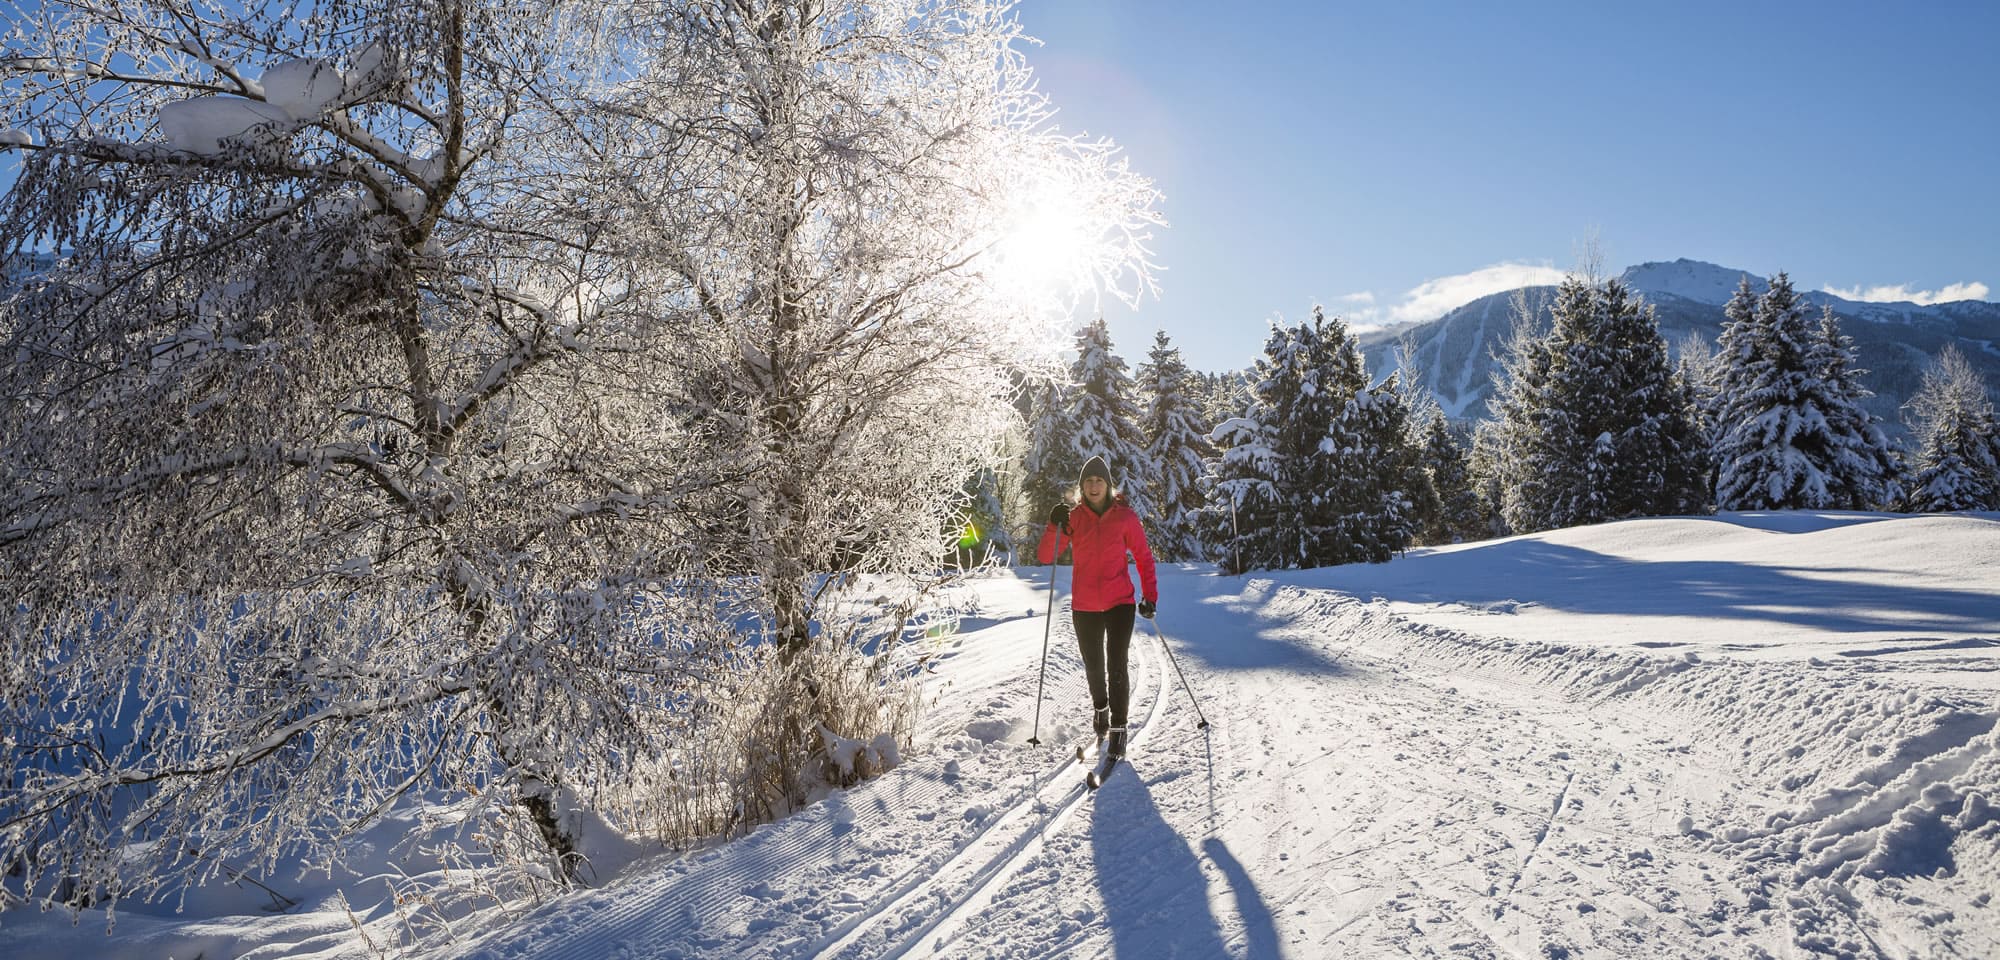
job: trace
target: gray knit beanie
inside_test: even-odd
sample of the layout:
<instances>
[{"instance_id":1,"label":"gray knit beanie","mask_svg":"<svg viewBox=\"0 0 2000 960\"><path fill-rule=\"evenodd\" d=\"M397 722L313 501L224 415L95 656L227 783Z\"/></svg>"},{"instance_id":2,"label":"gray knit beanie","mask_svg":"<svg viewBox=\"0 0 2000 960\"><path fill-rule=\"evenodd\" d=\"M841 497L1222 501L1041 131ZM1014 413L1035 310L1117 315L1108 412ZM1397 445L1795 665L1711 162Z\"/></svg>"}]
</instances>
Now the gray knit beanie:
<instances>
[{"instance_id":1,"label":"gray knit beanie","mask_svg":"<svg viewBox=\"0 0 2000 960\"><path fill-rule=\"evenodd\" d=\"M1108 485L1112 484L1107 462L1100 456L1093 456L1083 465L1079 478L1079 487L1084 480L1094 476L1104 479Z\"/></svg>"}]
</instances>

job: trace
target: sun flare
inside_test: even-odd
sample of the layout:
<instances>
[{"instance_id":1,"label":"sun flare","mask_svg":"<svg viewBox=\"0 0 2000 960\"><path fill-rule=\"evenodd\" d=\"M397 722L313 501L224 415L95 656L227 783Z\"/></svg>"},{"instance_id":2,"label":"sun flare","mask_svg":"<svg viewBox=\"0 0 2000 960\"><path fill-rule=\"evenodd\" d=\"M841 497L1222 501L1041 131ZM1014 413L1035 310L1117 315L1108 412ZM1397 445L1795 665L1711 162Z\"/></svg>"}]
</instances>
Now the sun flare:
<instances>
[{"instance_id":1,"label":"sun flare","mask_svg":"<svg viewBox=\"0 0 2000 960\"><path fill-rule=\"evenodd\" d=\"M994 276L1000 287L1023 300L1073 296L1089 279L1094 235L1085 205L1059 182L1043 181L1027 185L1004 219L1003 230L994 250Z\"/></svg>"}]
</instances>

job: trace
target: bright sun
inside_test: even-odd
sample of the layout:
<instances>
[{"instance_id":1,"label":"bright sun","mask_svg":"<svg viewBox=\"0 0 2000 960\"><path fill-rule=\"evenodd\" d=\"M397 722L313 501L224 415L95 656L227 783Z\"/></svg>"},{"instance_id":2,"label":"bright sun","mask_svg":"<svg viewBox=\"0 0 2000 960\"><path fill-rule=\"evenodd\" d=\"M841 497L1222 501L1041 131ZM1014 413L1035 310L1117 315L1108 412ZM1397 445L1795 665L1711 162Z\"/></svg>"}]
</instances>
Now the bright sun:
<instances>
[{"instance_id":1,"label":"bright sun","mask_svg":"<svg viewBox=\"0 0 2000 960\"><path fill-rule=\"evenodd\" d=\"M1072 295L1081 284L1089 282L1092 236L1084 204L1058 182L1040 181L1029 185L1017 194L1018 200L1006 217L1003 233L995 248L995 278L1003 289L1024 301Z\"/></svg>"}]
</instances>

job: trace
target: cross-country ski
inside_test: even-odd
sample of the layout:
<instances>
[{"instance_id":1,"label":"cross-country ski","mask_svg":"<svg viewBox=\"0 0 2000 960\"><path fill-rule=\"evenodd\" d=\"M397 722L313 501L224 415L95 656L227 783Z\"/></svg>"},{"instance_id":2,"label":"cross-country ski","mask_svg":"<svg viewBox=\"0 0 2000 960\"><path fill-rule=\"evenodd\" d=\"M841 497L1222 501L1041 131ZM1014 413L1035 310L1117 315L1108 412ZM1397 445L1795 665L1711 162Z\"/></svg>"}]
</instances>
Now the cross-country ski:
<instances>
[{"instance_id":1,"label":"cross-country ski","mask_svg":"<svg viewBox=\"0 0 2000 960\"><path fill-rule=\"evenodd\" d=\"M1122 758L1118 757L1107 757L1086 775L1086 786L1093 791L1100 787L1119 765Z\"/></svg>"}]
</instances>

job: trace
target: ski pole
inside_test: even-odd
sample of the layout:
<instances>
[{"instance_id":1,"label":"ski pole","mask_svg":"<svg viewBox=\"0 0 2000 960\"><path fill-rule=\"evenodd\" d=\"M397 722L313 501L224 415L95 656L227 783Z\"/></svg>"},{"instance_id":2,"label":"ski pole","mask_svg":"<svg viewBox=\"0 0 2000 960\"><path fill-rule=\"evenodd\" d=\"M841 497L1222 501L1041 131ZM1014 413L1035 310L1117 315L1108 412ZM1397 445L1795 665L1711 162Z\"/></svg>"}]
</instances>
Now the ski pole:
<instances>
[{"instance_id":1,"label":"ski pole","mask_svg":"<svg viewBox=\"0 0 2000 960\"><path fill-rule=\"evenodd\" d=\"M1046 674L1046 664L1052 623L1057 573L1055 558L1049 563L1050 575L1048 612L1045 617L1045 632L1037 694L1034 727L1029 741L1030 745L1040 745L1039 735L1039 717Z\"/></svg>"},{"instance_id":2,"label":"ski pole","mask_svg":"<svg viewBox=\"0 0 2000 960\"><path fill-rule=\"evenodd\" d=\"M1198 729L1206 729L1208 724L1196 698L1170 646L1166 640L1156 618L1150 618L1153 622L1156 635L1168 655L1170 661L1173 665L1183 687L1196 711L1199 722Z\"/></svg>"}]
</instances>

